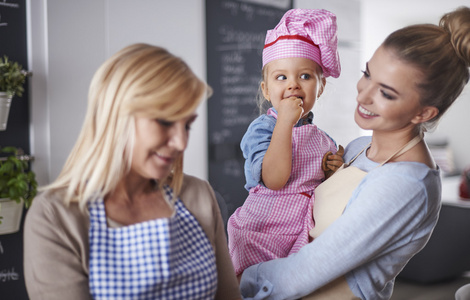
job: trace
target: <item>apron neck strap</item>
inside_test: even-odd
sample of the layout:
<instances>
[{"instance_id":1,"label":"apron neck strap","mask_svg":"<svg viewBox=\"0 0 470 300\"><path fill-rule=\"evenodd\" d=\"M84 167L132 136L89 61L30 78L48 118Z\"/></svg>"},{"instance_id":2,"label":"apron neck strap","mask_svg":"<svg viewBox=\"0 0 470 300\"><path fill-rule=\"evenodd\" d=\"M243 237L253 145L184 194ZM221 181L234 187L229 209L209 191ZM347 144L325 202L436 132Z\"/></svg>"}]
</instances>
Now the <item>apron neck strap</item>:
<instances>
[{"instance_id":1,"label":"apron neck strap","mask_svg":"<svg viewBox=\"0 0 470 300\"><path fill-rule=\"evenodd\" d=\"M390 160L403 154L415 146L424 138L424 134L420 132L420 134L416 136L402 147L392 154L388 159L381 163L378 167L383 165L390 161ZM370 143L365 147L353 158L347 163L344 164L344 167L348 167L351 163L369 147L370 147L371 143Z\"/></svg>"},{"instance_id":2,"label":"apron neck strap","mask_svg":"<svg viewBox=\"0 0 470 300\"><path fill-rule=\"evenodd\" d=\"M388 158L388 159L381 163L380 166L382 166L388 162L392 159L397 157L403 154L418 144L424 138L424 134L422 133L420 133L402 147Z\"/></svg>"},{"instance_id":3,"label":"apron neck strap","mask_svg":"<svg viewBox=\"0 0 470 300\"><path fill-rule=\"evenodd\" d=\"M359 155L361 155L369 146L370 148L371 143L368 143L362 150L347 163L344 163L343 165L345 168L352 164L356 159Z\"/></svg>"}]
</instances>

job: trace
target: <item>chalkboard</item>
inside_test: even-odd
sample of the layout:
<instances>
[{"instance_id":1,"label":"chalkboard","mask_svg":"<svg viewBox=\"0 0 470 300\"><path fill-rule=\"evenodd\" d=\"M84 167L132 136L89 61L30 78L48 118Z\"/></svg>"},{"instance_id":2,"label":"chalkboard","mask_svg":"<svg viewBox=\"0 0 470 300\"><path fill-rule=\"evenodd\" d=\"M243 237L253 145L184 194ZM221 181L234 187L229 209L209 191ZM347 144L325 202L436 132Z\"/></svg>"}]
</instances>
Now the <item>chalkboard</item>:
<instances>
[{"instance_id":1,"label":"chalkboard","mask_svg":"<svg viewBox=\"0 0 470 300\"><path fill-rule=\"evenodd\" d=\"M26 18L26 7L25 0L5 0L0 2L0 57L6 55L11 61L16 61L23 66L23 69L28 70L27 53ZM30 149L29 138L29 116L28 93L28 82L25 83L25 91L22 97L14 96L12 102L6 131L0 131L0 146L15 146L23 149L25 153L29 154Z\"/></svg>"},{"instance_id":2,"label":"chalkboard","mask_svg":"<svg viewBox=\"0 0 470 300\"><path fill-rule=\"evenodd\" d=\"M0 56L7 55L10 60L16 61L23 66L24 70L28 70L27 57L26 4L26 0L2 0L0 3ZM22 230L23 224L21 224L20 231L12 234L0 235L0 299L13 299L18 300L29 299L25 288L23 272L23 247L22 238L23 234ZM29 129L28 81L26 82L25 91L22 97L15 96L12 101L7 127L5 131L0 131L0 146L14 146L23 149L26 154L30 154ZM24 213L22 220L24 223Z\"/></svg>"},{"instance_id":3,"label":"chalkboard","mask_svg":"<svg viewBox=\"0 0 470 300\"><path fill-rule=\"evenodd\" d=\"M244 160L240 147L240 142L248 126L259 114L256 103L256 97L261 79L262 59L262 51L267 30L274 28L288 9L292 8L292 0L247 0L243 1L215 0L206 0L207 79L213 90L213 95L208 101L208 131L209 153L209 182L225 201L227 213L229 217L244 201L248 194L244 187L245 182L244 169Z\"/></svg>"}]
</instances>

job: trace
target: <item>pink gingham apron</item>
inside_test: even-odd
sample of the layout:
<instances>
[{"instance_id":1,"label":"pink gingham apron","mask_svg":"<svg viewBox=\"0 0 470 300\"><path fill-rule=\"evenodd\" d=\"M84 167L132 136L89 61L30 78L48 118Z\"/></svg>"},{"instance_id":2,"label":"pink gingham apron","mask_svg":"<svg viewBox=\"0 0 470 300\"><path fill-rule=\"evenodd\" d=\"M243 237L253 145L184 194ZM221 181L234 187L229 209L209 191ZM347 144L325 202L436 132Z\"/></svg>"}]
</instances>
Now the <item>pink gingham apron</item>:
<instances>
[{"instance_id":1,"label":"pink gingham apron","mask_svg":"<svg viewBox=\"0 0 470 300\"><path fill-rule=\"evenodd\" d=\"M292 169L290 178L284 187L277 191L268 189L260 184L250 190L249 194L243 206L238 208L230 218L228 222L229 240L229 249L236 273L240 274L248 267L255 264L281 257L285 257L296 252L303 246L309 242L308 232L313 228L313 221L311 215L313 207L313 190L324 180L324 174L321 168L322 157L329 151L336 152L335 143L321 130L316 125L309 124L293 128L292 149ZM267 112L277 118L276 114L271 110Z\"/></svg>"}]
</instances>

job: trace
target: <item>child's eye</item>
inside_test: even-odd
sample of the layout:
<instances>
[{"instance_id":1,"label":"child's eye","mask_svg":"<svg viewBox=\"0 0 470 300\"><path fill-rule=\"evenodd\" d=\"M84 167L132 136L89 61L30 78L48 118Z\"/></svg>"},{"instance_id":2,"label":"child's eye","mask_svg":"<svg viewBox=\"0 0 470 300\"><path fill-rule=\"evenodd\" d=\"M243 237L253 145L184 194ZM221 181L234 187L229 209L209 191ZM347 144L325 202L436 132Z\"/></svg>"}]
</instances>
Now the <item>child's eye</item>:
<instances>
[{"instance_id":1,"label":"child's eye","mask_svg":"<svg viewBox=\"0 0 470 300\"><path fill-rule=\"evenodd\" d=\"M299 77L302 79L307 80L311 78L310 74L303 74Z\"/></svg>"},{"instance_id":2,"label":"child's eye","mask_svg":"<svg viewBox=\"0 0 470 300\"><path fill-rule=\"evenodd\" d=\"M276 80L285 80L288 78L284 75L278 75L276 78Z\"/></svg>"}]
</instances>

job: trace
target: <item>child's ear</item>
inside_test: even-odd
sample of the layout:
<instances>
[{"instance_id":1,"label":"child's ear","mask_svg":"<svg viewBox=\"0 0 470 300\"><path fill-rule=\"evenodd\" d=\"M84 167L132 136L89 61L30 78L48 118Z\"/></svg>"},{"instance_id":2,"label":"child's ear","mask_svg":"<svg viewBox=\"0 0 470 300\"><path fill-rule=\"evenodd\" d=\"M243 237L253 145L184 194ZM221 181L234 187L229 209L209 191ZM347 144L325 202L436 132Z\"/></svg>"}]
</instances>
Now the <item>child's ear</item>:
<instances>
[{"instance_id":1,"label":"child's ear","mask_svg":"<svg viewBox=\"0 0 470 300\"><path fill-rule=\"evenodd\" d=\"M319 98L322 94L324 90L326 83L326 78L322 76L321 77L320 84L317 95L317 98Z\"/></svg>"},{"instance_id":2,"label":"child's ear","mask_svg":"<svg viewBox=\"0 0 470 300\"><path fill-rule=\"evenodd\" d=\"M263 80L260 85L264 98L268 101L270 101L269 93L267 87L266 83Z\"/></svg>"},{"instance_id":3,"label":"child's ear","mask_svg":"<svg viewBox=\"0 0 470 300\"><path fill-rule=\"evenodd\" d=\"M432 106L424 106L421 111L412 119L412 123L417 124L425 123L426 122L433 119L434 117L438 115L439 111L440 110L436 107Z\"/></svg>"}]
</instances>

